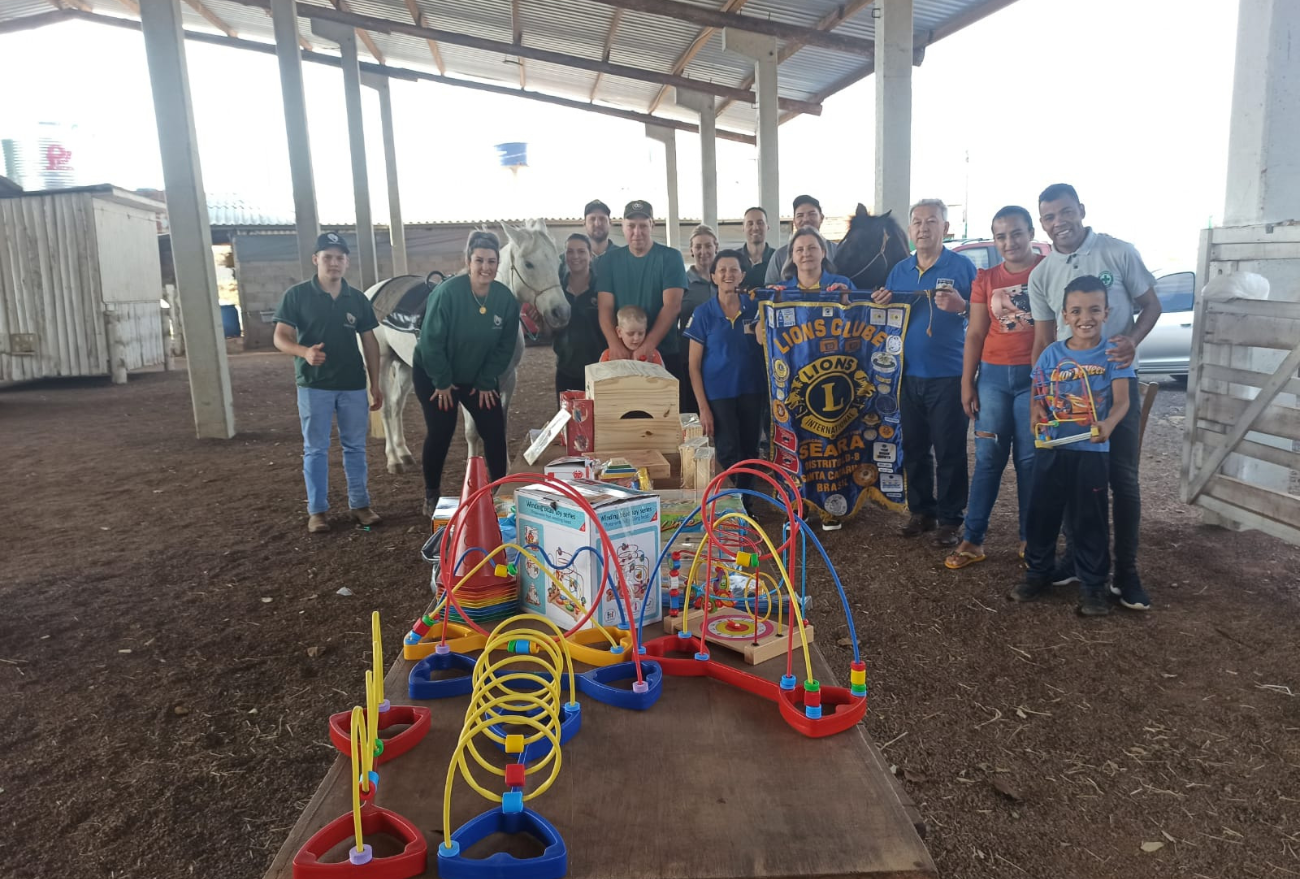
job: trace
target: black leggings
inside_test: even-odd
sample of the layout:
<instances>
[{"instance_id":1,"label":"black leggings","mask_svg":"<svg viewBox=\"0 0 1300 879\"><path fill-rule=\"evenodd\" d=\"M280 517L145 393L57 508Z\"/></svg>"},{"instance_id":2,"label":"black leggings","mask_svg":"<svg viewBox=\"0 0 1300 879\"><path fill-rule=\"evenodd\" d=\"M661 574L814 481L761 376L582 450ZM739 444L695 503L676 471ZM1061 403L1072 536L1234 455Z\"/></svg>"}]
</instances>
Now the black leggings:
<instances>
[{"instance_id":1,"label":"black leggings","mask_svg":"<svg viewBox=\"0 0 1300 879\"><path fill-rule=\"evenodd\" d=\"M427 374L417 365L412 368L413 383L423 414L427 430L423 448L422 463L426 498L439 498L443 467L457 426L459 407L463 406L471 415L482 439L490 478L496 480L506 476L508 464L504 409L500 400L490 409L479 408L477 397L469 387L452 387L453 406L444 411L431 399L436 389Z\"/></svg>"}]
</instances>

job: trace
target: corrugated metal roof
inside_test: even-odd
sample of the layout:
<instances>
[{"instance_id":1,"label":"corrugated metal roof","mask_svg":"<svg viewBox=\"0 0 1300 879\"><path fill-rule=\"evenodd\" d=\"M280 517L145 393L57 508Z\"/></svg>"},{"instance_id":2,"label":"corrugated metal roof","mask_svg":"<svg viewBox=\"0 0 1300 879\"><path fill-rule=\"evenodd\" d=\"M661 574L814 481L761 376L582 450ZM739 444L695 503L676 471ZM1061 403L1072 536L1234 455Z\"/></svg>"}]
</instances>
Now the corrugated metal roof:
<instances>
[{"instance_id":1,"label":"corrugated metal roof","mask_svg":"<svg viewBox=\"0 0 1300 879\"><path fill-rule=\"evenodd\" d=\"M426 27L501 44L489 48L437 43L448 77L519 88L518 57L510 52L515 28L511 7L519 7L521 45L599 63L616 13L616 2L583 0L414 0ZM659 75L675 73L680 60L707 27L676 18L625 9L610 45L609 62ZM791 53L791 39L781 39L780 96L816 103L870 72L870 58L835 48L804 45ZM914 19L919 41L926 43L1010 4L1013 0L914 0ZM414 25L406 0L299 0L299 32L319 53L338 54L334 46L311 33L310 11L342 8L355 14L404 26ZM749 60L723 50L720 33L714 32L680 74L707 88L710 84L735 89L747 84L753 71ZM548 61L524 59L527 90L589 103L597 72ZM745 18L810 28L841 10L845 0L748 0L738 13ZM377 24L368 31L384 61L394 67L437 72L425 35L394 33ZM265 42L273 40L272 20L258 0L200 0L242 38ZM659 83L604 73L594 104L647 114L662 89ZM31 16L57 14L52 0L0 0L0 33L6 22ZM756 120L750 100L732 100L718 118L719 129L752 134ZM871 4L827 32L868 41L875 35ZM212 34L218 30L187 2L182 7L185 28ZM667 120L694 121L694 114L675 106L670 97L659 101L653 114ZM722 0L677 0L713 12L722 8ZM95 13L120 13L122 6L96 0ZM364 45L359 48L365 61L371 55ZM69 18L85 14L68 10Z\"/></svg>"}]
</instances>

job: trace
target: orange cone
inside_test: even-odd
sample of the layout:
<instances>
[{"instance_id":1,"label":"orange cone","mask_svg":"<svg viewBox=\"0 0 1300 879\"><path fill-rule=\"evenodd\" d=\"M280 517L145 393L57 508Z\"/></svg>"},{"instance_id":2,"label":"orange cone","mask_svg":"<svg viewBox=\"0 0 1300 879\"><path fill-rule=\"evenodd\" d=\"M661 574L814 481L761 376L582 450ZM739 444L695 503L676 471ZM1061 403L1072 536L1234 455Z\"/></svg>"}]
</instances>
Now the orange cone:
<instances>
[{"instance_id":1,"label":"orange cone","mask_svg":"<svg viewBox=\"0 0 1300 879\"><path fill-rule=\"evenodd\" d=\"M489 552L501 546L502 538L491 493L482 493L467 510L465 506L470 497L489 483L484 457L470 457L468 461L461 499L461 505L452 542L453 552L447 565L445 577L449 576L452 566L473 546ZM478 590L515 583L512 577L497 577L494 571L497 564L504 565L507 559L500 552L492 561L463 583L457 593L457 597L463 600L469 596L465 590ZM460 566L461 574L477 565L483 558L482 554L475 552L466 556ZM453 585L460 577L449 577Z\"/></svg>"}]
</instances>

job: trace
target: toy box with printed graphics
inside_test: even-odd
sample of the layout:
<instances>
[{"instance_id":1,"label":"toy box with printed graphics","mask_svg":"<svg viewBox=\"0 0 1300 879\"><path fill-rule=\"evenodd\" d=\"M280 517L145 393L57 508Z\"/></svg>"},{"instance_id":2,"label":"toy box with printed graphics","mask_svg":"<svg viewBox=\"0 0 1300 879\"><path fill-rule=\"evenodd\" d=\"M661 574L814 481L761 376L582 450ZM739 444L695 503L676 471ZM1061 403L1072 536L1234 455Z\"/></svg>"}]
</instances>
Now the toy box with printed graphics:
<instances>
[{"instance_id":1,"label":"toy box with printed graphics","mask_svg":"<svg viewBox=\"0 0 1300 879\"><path fill-rule=\"evenodd\" d=\"M591 480L595 478L597 468L600 462L595 459L584 456L572 456L559 458L546 464L544 468L544 475L554 475L564 481L585 480Z\"/></svg>"},{"instance_id":2,"label":"toy box with printed graphics","mask_svg":"<svg viewBox=\"0 0 1300 879\"><path fill-rule=\"evenodd\" d=\"M561 393L561 407L570 412L571 417L565 428L564 434L566 450L569 455L584 455L593 451L595 447L595 430L594 403L580 391L566 391Z\"/></svg>"},{"instance_id":3,"label":"toy box with printed graphics","mask_svg":"<svg viewBox=\"0 0 1300 879\"><path fill-rule=\"evenodd\" d=\"M517 527L521 545L539 545L557 568L557 575L570 595L566 595L535 563L522 557L519 569L520 611L545 615L568 631L596 601L600 605L587 626L597 622L606 626L629 627L623 602L617 599L611 580L600 584L602 547L598 532L584 509L552 488L537 483L516 492ZM639 615L645 602L644 623L661 619L661 579L654 567L660 548L659 499L657 495L598 482L579 480L571 483L595 510L611 541L633 601L633 612Z\"/></svg>"}]
</instances>

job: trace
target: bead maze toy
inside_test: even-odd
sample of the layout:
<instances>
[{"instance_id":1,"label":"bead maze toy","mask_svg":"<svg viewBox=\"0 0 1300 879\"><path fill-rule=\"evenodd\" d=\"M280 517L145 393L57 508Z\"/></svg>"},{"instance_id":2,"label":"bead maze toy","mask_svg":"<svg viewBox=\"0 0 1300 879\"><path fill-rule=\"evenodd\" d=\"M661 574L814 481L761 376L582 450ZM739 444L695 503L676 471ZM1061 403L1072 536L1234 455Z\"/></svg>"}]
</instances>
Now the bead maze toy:
<instances>
[{"instance_id":1,"label":"bead maze toy","mask_svg":"<svg viewBox=\"0 0 1300 879\"><path fill-rule=\"evenodd\" d=\"M373 804L381 780L375 767L408 751L428 733L431 710L418 706L392 706L383 696L383 670L379 615L372 613L372 644L374 669L366 670L366 705L329 718L330 741L350 757L351 812L335 819L309 838L292 860L294 879L341 879L361 875L375 879L409 879L426 871L428 847L422 832L406 818ZM364 842L364 837L381 835L396 839L401 846L399 854L377 857L371 845ZM329 862L324 859L329 852L348 839L351 834L353 841L346 861ZM410 725L386 743L378 735L379 730L397 724ZM339 731L346 727L346 739L339 741Z\"/></svg>"},{"instance_id":2,"label":"bead maze toy","mask_svg":"<svg viewBox=\"0 0 1300 879\"><path fill-rule=\"evenodd\" d=\"M1086 441L1100 435L1096 403L1085 367L1073 360L1065 360L1054 367L1049 378L1041 368L1035 368L1033 376L1033 393L1035 402L1045 409L1046 420L1039 421L1036 417L1033 426L1035 448L1048 448ZM1057 389L1058 382L1066 380L1065 369L1070 369L1067 379L1080 381L1084 394L1060 394ZM1067 432L1052 434L1064 427Z\"/></svg>"},{"instance_id":3,"label":"bead maze toy","mask_svg":"<svg viewBox=\"0 0 1300 879\"><path fill-rule=\"evenodd\" d=\"M697 515L704 535L684 579L680 552L671 559L670 618L680 621L680 630L646 640L643 636L648 595L637 604L625 578L619 550L580 491L560 479L524 473L487 483L483 460L470 460L463 500L444 531L439 552L439 593L433 609L420 617L404 639L403 654L416 662L407 680L411 700L469 699L447 770L441 817L443 835L433 863L443 879L560 879L567 870L568 851L559 830L529 806L559 778L564 746L579 732L584 714L579 698L626 710L645 711L655 707L669 678L704 677L775 703L783 721L804 736L816 738L843 732L862 720L867 706L866 674L844 591L826 552L804 520L799 487L791 475L764 461L743 461L711 480L695 513L682 520L649 570L659 573L677 537ZM486 569L498 580L514 575L505 554L516 550L519 565L536 564L555 588L564 592L563 567L535 545L501 541L491 500L494 488L540 482L586 511L598 541L584 550L593 554L600 580L616 595L624 625L583 628L596 610L593 606L567 630L541 615L517 614L488 631L468 616L451 621L462 594ZM384 743L377 737L386 713L400 709L384 700L378 620L372 617L374 668L367 671L366 705L330 719L331 740L352 760L353 809L314 835L294 859L294 879L404 879L426 869L428 852L423 835L407 820L373 805L379 777L373 767L414 747L398 735ZM796 591L794 573L808 566L800 545L820 555L839 594L854 647L847 688L824 685L814 677L803 598ZM710 645L738 639L750 646L757 635L781 647L787 666L779 682L764 678L710 655ZM753 517L733 509L718 513L718 504L737 493L768 502L784 515L782 539L778 544ZM467 855L494 834L527 833L542 841L541 855L521 859L501 850L478 858ZM451 799L458 776L493 806L453 829ZM403 847L400 855L378 858L363 839L378 834L396 837ZM726 487L727 480L744 474L766 484L772 495ZM325 864L321 858L350 838L348 860ZM439 708L415 706L410 729ZM703 591L697 614L691 614L692 589ZM483 774L497 777L497 786L480 782Z\"/></svg>"}]
</instances>

